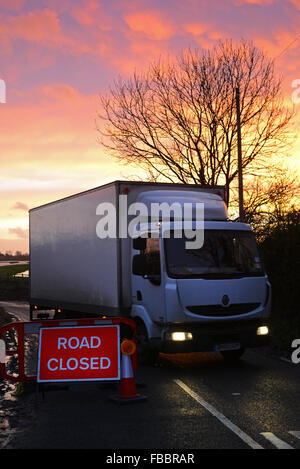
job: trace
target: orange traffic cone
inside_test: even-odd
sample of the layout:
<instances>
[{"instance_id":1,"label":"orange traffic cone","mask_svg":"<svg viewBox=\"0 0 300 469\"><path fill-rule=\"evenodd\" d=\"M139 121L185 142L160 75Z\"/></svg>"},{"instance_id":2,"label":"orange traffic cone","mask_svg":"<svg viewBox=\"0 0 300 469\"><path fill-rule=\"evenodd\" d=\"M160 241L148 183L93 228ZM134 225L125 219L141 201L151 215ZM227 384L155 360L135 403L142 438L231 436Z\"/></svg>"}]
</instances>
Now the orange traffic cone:
<instances>
[{"instance_id":1,"label":"orange traffic cone","mask_svg":"<svg viewBox=\"0 0 300 469\"><path fill-rule=\"evenodd\" d=\"M136 388L133 372L132 365L131 355L136 352L136 344L132 341L125 339L121 345L122 356L121 367L121 378L119 390L117 396L112 396L111 399L121 404L123 403L127 403L144 401L147 397L137 393Z\"/></svg>"}]
</instances>

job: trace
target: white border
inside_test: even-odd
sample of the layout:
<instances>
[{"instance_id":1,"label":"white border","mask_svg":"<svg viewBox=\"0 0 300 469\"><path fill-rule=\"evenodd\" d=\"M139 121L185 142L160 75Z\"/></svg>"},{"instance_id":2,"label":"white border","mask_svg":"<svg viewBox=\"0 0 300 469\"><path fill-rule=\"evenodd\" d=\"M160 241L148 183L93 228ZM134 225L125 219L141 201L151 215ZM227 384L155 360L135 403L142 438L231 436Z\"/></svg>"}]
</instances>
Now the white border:
<instances>
[{"instance_id":1,"label":"white border","mask_svg":"<svg viewBox=\"0 0 300 469\"><path fill-rule=\"evenodd\" d=\"M37 377L37 383L52 382L85 382L90 381L88 382L105 381L116 381L120 380L120 324L111 324L109 325L100 325L78 326L44 327L40 327L39 334L39 345L38 354ZM41 380L40 377L40 364L41 340L42 330L52 330L56 329L63 330L68 329L98 328L102 328L109 327L109 328L113 327L117 328L118 356L118 376L114 378L104 378L72 379L63 379Z\"/></svg>"}]
</instances>

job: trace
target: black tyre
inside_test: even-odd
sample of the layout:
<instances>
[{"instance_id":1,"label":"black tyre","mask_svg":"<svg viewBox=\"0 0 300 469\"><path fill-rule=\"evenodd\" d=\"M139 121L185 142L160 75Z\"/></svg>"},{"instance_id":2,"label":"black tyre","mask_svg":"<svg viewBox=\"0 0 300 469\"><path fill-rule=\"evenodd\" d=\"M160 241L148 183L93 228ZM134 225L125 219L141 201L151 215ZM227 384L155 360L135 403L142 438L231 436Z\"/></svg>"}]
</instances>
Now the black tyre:
<instances>
[{"instance_id":1,"label":"black tyre","mask_svg":"<svg viewBox=\"0 0 300 469\"><path fill-rule=\"evenodd\" d=\"M136 324L137 328L136 331L137 349L138 359L138 363L142 365L153 365L157 362L158 358L158 353L150 347L149 339L146 328L144 324L141 320L136 320Z\"/></svg>"}]
</instances>

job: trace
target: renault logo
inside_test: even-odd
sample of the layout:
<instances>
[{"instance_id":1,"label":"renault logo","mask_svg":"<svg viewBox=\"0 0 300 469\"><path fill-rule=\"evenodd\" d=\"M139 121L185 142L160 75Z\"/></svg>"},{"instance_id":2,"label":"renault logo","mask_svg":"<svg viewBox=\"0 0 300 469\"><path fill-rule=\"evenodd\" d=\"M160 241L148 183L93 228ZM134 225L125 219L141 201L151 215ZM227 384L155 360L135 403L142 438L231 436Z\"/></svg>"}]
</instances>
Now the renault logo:
<instances>
[{"instance_id":1,"label":"renault logo","mask_svg":"<svg viewBox=\"0 0 300 469\"><path fill-rule=\"evenodd\" d=\"M228 296L229 295L224 295L222 298L222 303L224 306L228 306L230 300Z\"/></svg>"}]
</instances>

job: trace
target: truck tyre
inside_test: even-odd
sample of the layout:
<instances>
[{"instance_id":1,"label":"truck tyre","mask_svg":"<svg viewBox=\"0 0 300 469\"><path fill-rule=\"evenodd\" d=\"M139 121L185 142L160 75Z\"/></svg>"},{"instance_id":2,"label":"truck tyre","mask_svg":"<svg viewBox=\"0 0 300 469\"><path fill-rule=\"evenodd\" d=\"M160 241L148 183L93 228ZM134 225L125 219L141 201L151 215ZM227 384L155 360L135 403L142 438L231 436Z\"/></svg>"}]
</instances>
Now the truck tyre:
<instances>
[{"instance_id":1,"label":"truck tyre","mask_svg":"<svg viewBox=\"0 0 300 469\"><path fill-rule=\"evenodd\" d=\"M136 319L136 335L137 347L138 363L142 365L153 365L157 362L158 358L158 354L155 350L151 349L147 332L146 328L144 324L141 319Z\"/></svg>"},{"instance_id":2,"label":"truck tyre","mask_svg":"<svg viewBox=\"0 0 300 469\"><path fill-rule=\"evenodd\" d=\"M238 350L234 350L222 351L221 353L223 357L226 362L233 362L238 360L239 359L240 359L244 352L245 351L244 348L242 348Z\"/></svg>"}]
</instances>

